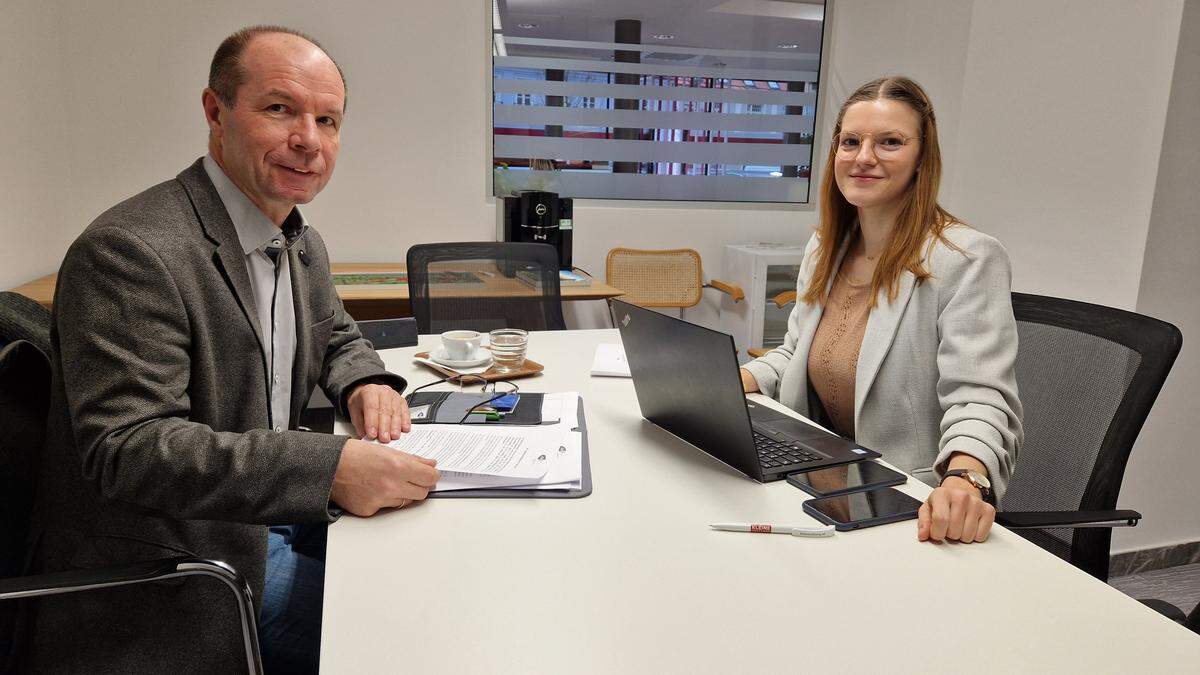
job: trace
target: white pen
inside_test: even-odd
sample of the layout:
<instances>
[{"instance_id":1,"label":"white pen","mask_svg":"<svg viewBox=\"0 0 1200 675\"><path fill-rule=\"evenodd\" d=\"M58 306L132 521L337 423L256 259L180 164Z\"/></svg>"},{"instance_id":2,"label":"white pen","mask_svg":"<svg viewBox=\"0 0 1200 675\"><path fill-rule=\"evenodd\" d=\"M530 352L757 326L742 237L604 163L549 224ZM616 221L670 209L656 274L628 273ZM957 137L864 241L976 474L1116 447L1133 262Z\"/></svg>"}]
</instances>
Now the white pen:
<instances>
[{"instance_id":1,"label":"white pen","mask_svg":"<svg viewBox=\"0 0 1200 675\"><path fill-rule=\"evenodd\" d=\"M829 525L814 527L805 527L782 525L738 523L716 523L709 526L715 530L741 532L763 533L790 534L794 536L809 537L825 537L834 535L835 528Z\"/></svg>"}]
</instances>

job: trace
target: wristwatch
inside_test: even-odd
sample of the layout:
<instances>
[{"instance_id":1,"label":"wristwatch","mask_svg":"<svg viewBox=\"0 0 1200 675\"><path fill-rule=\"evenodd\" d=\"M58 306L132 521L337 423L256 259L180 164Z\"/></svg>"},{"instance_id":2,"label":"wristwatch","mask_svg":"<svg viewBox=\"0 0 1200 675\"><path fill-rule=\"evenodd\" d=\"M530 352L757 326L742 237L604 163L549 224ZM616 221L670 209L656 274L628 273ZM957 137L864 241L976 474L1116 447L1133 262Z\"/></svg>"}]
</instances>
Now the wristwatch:
<instances>
[{"instance_id":1,"label":"wristwatch","mask_svg":"<svg viewBox=\"0 0 1200 675\"><path fill-rule=\"evenodd\" d=\"M970 483L971 485L980 490L982 499L987 502L994 504L992 497L992 486L987 476L973 470L960 468L947 470L944 475L942 481L949 477L959 477Z\"/></svg>"}]
</instances>

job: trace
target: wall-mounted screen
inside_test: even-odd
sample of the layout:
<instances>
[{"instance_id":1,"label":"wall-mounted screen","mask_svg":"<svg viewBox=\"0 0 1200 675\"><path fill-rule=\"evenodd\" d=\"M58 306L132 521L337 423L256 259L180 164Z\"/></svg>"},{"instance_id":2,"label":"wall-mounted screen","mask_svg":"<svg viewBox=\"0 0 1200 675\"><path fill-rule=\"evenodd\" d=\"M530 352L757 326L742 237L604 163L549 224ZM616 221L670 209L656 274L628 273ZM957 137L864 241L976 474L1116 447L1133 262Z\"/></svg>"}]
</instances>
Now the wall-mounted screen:
<instances>
[{"instance_id":1,"label":"wall-mounted screen","mask_svg":"<svg viewBox=\"0 0 1200 675\"><path fill-rule=\"evenodd\" d=\"M507 196L523 190L545 190L574 198L807 203L809 199L825 3L788 0L673 0L667 3L638 0L493 0L493 195Z\"/></svg>"}]
</instances>

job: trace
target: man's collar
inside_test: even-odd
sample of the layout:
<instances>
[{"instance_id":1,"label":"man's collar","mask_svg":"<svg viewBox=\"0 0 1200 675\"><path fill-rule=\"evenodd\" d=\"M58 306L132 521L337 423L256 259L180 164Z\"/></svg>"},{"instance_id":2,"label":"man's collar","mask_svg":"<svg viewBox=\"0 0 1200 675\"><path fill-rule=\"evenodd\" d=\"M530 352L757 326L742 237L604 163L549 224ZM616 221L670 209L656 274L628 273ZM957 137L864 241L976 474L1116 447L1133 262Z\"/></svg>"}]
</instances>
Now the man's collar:
<instances>
[{"instance_id":1,"label":"man's collar","mask_svg":"<svg viewBox=\"0 0 1200 675\"><path fill-rule=\"evenodd\" d=\"M203 166L228 213L233 224L243 251L247 255L256 250L272 245L280 239L281 228L276 226L229 178L209 153L203 159ZM282 224L282 232L287 241L282 248L288 248L304 233L308 226L302 213L295 206Z\"/></svg>"}]
</instances>

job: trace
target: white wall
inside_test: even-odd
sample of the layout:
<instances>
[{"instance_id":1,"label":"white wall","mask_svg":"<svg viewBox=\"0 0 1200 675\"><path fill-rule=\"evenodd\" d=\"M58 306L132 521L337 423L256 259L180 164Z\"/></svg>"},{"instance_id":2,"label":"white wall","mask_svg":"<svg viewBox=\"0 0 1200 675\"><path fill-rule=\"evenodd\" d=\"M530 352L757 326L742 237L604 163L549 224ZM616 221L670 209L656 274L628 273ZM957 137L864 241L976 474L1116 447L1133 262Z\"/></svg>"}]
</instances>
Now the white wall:
<instances>
[{"instance_id":1,"label":"white wall","mask_svg":"<svg viewBox=\"0 0 1200 675\"><path fill-rule=\"evenodd\" d=\"M1127 470L1120 501L1121 507L1139 510L1146 517L1137 528L1118 530L1113 542L1115 551L1196 540L1200 522L1195 480L1200 471L1194 420L1199 409L1196 392L1200 392L1200 307L1195 290L1200 286L1200 213L1196 201L1197 179L1200 175L1200 128L1197 124L1200 107L1200 0L1189 0L1184 11L1162 151L1136 311L1173 322L1184 333L1184 347L1136 445Z\"/></svg>"},{"instance_id":2,"label":"white wall","mask_svg":"<svg viewBox=\"0 0 1200 675\"><path fill-rule=\"evenodd\" d=\"M0 247L0 288L55 270L69 241L105 207L177 172L205 151L205 129L199 101L212 51L223 36L248 23L283 23L314 33L341 62L349 80L350 102L336 178L306 212L325 236L335 260L398 261L413 242L493 238L496 208L489 195L489 1L470 0L412 3L361 0L333 3L310 0L84 2L76 0L9 0L0 29L0 68L6 99L26 102L8 109L0 157L0 241L20 244ZM926 86L938 111L946 169L942 197L953 212L1004 241L1012 254L1017 290L1063 295L1126 308L1149 307L1166 284L1144 271L1141 256L1175 265L1173 245L1184 232L1157 225L1166 184L1154 197L1182 0L839 0L831 16L831 57L825 88L825 137L839 101L859 84L886 72L911 75ZM719 273L723 246L736 241L802 241L816 219L811 207L582 201L576 204L576 263L600 275L610 247L692 247L701 251L709 275ZM1148 532L1140 545L1200 537L1196 521L1174 517ZM568 303L568 321L579 326L602 325L601 303ZM1190 414L1163 405L1152 422L1165 434L1180 433ZM717 298L711 291L687 318L715 325ZM1200 475L1200 455L1175 457L1177 475Z\"/></svg>"},{"instance_id":3,"label":"white wall","mask_svg":"<svg viewBox=\"0 0 1200 675\"><path fill-rule=\"evenodd\" d=\"M822 83L826 125L819 138L831 137L837 110L841 104L859 85L883 75L907 75L920 83L933 103L939 126L939 140L945 163L942 196L951 192L958 175L954 162L957 150L966 60L972 23L972 3L941 0L838 0L834 6L829 78Z\"/></svg>"},{"instance_id":4,"label":"white wall","mask_svg":"<svg viewBox=\"0 0 1200 675\"><path fill-rule=\"evenodd\" d=\"M0 289L15 286L53 270L70 240L61 215L61 191L70 186L64 175L67 164L68 148L63 138L66 102L61 87L64 61L61 54L57 12L33 0L13 0L5 4L0 22L0 89L3 93L6 120L0 132Z\"/></svg>"},{"instance_id":5,"label":"white wall","mask_svg":"<svg viewBox=\"0 0 1200 675\"><path fill-rule=\"evenodd\" d=\"M1013 260L1015 289L1089 301L1129 309L1135 306L1172 71L1182 0L979 0L974 5L963 89L955 188L946 198L953 211L1005 242Z\"/></svg>"}]
</instances>

